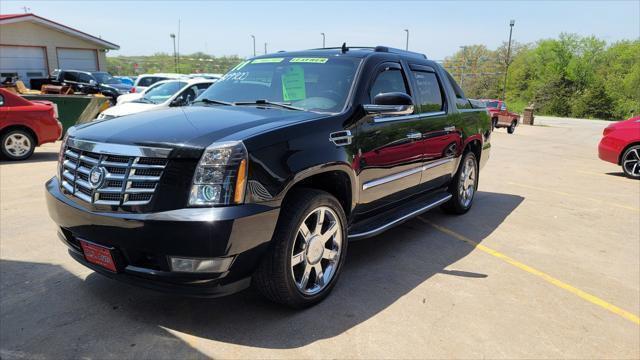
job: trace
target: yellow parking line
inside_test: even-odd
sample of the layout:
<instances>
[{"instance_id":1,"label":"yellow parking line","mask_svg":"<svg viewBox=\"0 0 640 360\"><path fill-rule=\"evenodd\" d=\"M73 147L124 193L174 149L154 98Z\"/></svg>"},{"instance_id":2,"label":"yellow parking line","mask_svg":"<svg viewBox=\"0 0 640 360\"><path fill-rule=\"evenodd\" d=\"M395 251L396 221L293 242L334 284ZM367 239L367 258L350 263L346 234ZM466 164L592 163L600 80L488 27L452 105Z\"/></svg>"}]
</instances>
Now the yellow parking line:
<instances>
[{"instance_id":1,"label":"yellow parking line","mask_svg":"<svg viewBox=\"0 0 640 360\"><path fill-rule=\"evenodd\" d=\"M578 198L601 203L606 205L620 208L636 212L640 212L640 208L613 203L594 198L587 197L580 195L573 194L561 191L543 188L534 186L511 182L507 182L507 184L513 185L525 188L527 188L539 191L551 193L565 196Z\"/></svg>"},{"instance_id":2,"label":"yellow parking line","mask_svg":"<svg viewBox=\"0 0 640 360\"><path fill-rule=\"evenodd\" d=\"M579 289L536 269L499 252L476 242L454 231L440 225L438 225L420 216L417 218L439 231L466 243L484 252L500 259L522 270L539 277L546 281L579 297L591 303L601 307L626 319L636 324L640 325L640 318L634 314L620 308L584 291Z\"/></svg>"}]
</instances>

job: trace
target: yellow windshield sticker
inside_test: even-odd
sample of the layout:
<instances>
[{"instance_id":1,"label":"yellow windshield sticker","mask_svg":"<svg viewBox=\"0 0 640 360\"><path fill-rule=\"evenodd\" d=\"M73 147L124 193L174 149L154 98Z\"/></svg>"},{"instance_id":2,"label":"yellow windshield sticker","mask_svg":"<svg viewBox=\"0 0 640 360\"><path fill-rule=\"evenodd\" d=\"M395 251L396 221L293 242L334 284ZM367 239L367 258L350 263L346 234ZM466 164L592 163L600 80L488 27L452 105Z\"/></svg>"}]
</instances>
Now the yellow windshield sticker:
<instances>
[{"instance_id":1,"label":"yellow windshield sticker","mask_svg":"<svg viewBox=\"0 0 640 360\"><path fill-rule=\"evenodd\" d=\"M283 61L285 59L283 58L263 58L259 59L256 59L250 62L253 64L268 63L279 63Z\"/></svg>"},{"instance_id":2,"label":"yellow windshield sticker","mask_svg":"<svg viewBox=\"0 0 640 360\"><path fill-rule=\"evenodd\" d=\"M288 62L295 63L318 63L323 64L327 62L328 60L328 58L293 58Z\"/></svg>"},{"instance_id":3,"label":"yellow windshield sticker","mask_svg":"<svg viewBox=\"0 0 640 360\"><path fill-rule=\"evenodd\" d=\"M282 76L282 85L283 101L289 101L304 100L306 97L306 91L305 84L304 69L300 66L291 66Z\"/></svg>"},{"instance_id":4,"label":"yellow windshield sticker","mask_svg":"<svg viewBox=\"0 0 640 360\"><path fill-rule=\"evenodd\" d=\"M229 71L235 71L240 69L245 66L251 62L252 61L248 60L242 62L232 69Z\"/></svg>"}]
</instances>

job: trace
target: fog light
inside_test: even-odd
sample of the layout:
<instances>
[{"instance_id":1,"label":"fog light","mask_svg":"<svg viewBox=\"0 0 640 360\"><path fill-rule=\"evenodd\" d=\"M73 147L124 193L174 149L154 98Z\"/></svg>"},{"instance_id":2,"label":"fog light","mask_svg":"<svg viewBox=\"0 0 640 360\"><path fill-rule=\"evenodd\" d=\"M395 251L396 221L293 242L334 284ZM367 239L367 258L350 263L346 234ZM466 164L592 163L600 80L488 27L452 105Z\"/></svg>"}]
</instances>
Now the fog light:
<instances>
[{"instance_id":1,"label":"fog light","mask_svg":"<svg viewBox=\"0 0 640 360\"><path fill-rule=\"evenodd\" d=\"M170 257L171 270L175 272L206 272L217 273L224 272L228 270L233 260L233 257L219 258L206 259Z\"/></svg>"}]
</instances>

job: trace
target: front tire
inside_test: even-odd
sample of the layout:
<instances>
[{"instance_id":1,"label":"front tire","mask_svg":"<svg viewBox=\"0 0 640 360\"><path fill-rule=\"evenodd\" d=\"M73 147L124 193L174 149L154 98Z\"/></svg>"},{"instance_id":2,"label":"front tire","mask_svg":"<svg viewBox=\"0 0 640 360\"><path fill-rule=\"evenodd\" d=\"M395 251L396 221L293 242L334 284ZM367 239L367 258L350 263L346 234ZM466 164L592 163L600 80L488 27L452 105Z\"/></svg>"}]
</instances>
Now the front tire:
<instances>
[{"instance_id":1,"label":"front tire","mask_svg":"<svg viewBox=\"0 0 640 360\"><path fill-rule=\"evenodd\" d=\"M640 145L634 145L625 151L622 157L621 164L623 170L626 176L633 179L640 179Z\"/></svg>"},{"instance_id":2,"label":"front tire","mask_svg":"<svg viewBox=\"0 0 640 360\"><path fill-rule=\"evenodd\" d=\"M336 284L346 256L347 244L346 218L343 208L337 199L327 192L309 188L294 190L283 206L269 251L261 263L253 278L253 284L261 294L272 301L295 308L304 308L316 304L325 298Z\"/></svg>"},{"instance_id":3,"label":"front tire","mask_svg":"<svg viewBox=\"0 0 640 360\"><path fill-rule=\"evenodd\" d=\"M15 129L17 130L12 130L4 134L0 140L0 148L2 157L9 160L14 161L24 160L28 158L33 154L36 145L35 140L29 132L21 129Z\"/></svg>"},{"instance_id":4,"label":"front tire","mask_svg":"<svg viewBox=\"0 0 640 360\"><path fill-rule=\"evenodd\" d=\"M471 208L476 191L477 191L479 170L478 163L475 154L471 151L467 151L463 156L460 166L449 187L449 191L452 195L451 199L440 207L444 212L452 214L464 214Z\"/></svg>"},{"instance_id":5,"label":"front tire","mask_svg":"<svg viewBox=\"0 0 640 360\"><path fill-rule=\"evenodd\" d=\"M515 131L517 124L517 122L516 121L512 121L512 122L508 128L507 130L509 134L513 134Z\"/></svg>"}]
</instances>

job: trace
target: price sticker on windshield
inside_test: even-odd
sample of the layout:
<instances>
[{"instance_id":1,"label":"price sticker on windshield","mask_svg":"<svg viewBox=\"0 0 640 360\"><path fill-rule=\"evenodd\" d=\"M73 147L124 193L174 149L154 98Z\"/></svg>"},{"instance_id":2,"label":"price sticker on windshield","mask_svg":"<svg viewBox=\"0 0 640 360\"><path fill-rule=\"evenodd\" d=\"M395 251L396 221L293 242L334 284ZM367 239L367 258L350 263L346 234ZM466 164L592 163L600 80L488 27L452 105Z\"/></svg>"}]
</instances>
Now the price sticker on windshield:
<instances>
[{"instance_id":1,"label":"price sticker on windshield","mask_svg":"<svg viewBox=\"0 0 640 360\"><path fill-rule=\"evenodd\" d=\"M291 66L286 73L282 74L282 85L283 101L291 101L304 100L306 96L305 79L304 70L301 66L295 65L297 66Z\"/></svg>"},{"instance_id":2,"label":"price sticker on windshield","mask_svg":"<svg viewBox=\"0 0 640 360\"><path fill-rule=\"evenodd\" d=\"M329 58L319 58L305 57L303 58L293 58L288 62L293 63L318 63L323 64L327 62Z\"/></svg>"}]
</instances>

